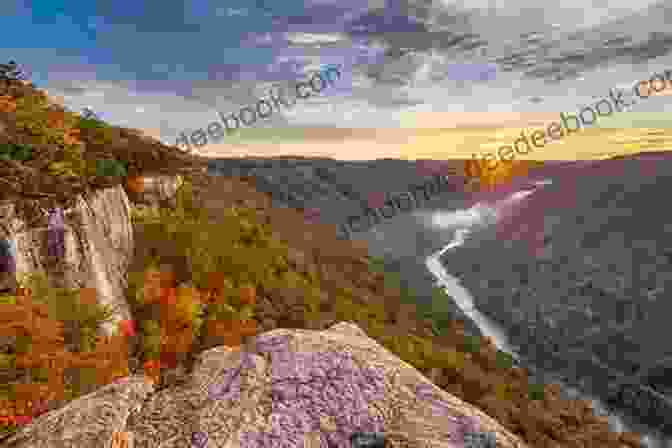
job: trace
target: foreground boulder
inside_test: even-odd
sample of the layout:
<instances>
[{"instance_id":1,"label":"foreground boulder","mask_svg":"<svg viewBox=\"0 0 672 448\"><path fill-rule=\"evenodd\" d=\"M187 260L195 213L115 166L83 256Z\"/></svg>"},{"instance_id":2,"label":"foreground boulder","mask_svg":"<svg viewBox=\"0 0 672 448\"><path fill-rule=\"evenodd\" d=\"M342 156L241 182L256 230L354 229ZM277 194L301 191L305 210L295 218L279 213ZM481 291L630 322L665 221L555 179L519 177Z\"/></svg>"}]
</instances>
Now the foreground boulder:
<instances>
[{"instance_id":1,"label":"foreground boulder","mask_svg":"<svg viewBox=\"0 0 672 448\"><path fill-rule=\"evenodd\" d=\"M143 402L153 390L152 384L146 380L144 376L133 376L124 378L100 388L94 392L74 400L63 407L40 416L11 436L6 440L0 440L0 446L7 448L23 448L108 447L111 440L124 429L129 413L140 408Z\"/></svg>"},{"instance_id":2,"label":"foreground boulder","mask_svg":"<svg viewBox=\"0 0 672 448\"><path fill-rule=\"evenodd\" d=\"M152 394L150 385L139 377L126 378L72 402L62 409L40 417L8 441L11 448L74 447L82 448L108 446L116 430L126 432L133 448L205 446L250 447L301 447L348 446L354 434L381 433L390 443L402 446L451 448L464 446L464 441L488 432L502 448L527 447L522 441L486 414L435 386L412 367L390 353L353 324L341 323L323 331L277 329L260 335L239 350L221 346L202 353L193 373L182 385Z\"/></svg>"}]
</instances>

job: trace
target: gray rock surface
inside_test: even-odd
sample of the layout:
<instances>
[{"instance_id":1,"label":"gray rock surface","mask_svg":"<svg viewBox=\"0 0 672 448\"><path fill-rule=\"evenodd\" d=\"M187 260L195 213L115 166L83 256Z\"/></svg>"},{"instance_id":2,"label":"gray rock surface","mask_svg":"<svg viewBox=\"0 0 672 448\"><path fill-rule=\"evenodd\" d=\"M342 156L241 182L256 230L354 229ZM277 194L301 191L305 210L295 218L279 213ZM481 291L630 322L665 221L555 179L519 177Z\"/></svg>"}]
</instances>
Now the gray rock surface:
<instances>
[{"instance_id":1,"label":"gray rock surface","mask_svg":"<svg viewBox=\"0 0 672 448\"><path fill-rule=\"evenodd\" d=\"M130 218L130 203L126 194L121 186L93 191L89 196L78 196L73 207L64 211L65 254L61 259L49 259L47 231L48 212L44 210L41 217L34 222L27 222L18 214L14 202L0 203L0 238L13 241L16 249L15 260L17 277L36 272L44 272L53 280L65 287L76 288L86 287L95 288L100 302L113 308L115 312L112 321L105 324L104 329L109 335L116 330L116 321L130 318L130 312L124 296L126 286L125 276L133 251L133 236Z\"/></svg>"},{"instance_id":2,"label":"gray rock surface","mask_svg":"<svg viewBox=\"0 0 672 448\"><path fill-rule=\"evenodd\" d=\"M153 385L142 376L130 376L103 387L90 394L77 398L63 407L39 416L6 440L0 442L4 448L41 448L110 447L110 442L115 432L124 430L128 417L132 411L140 409L153 390Z\"/></svg>"},{"instance_id":3,"label":"gray rock surface","mask_svg":"<svg viewBox=\"0 0 672 448\"><path fill-rule=\"evenodd\" d=\"M462 445L467 434L492 433L501 448L527 447L522 441L486 414L434 385L415 369L393 355L352 323L339 323L323 331L279 329L259 335L241 351L222 346L203 352L189 380L183 385L157 391L140 377L128 377L71 402L63 408L39 417L2 444L10 448L91 448L108 447L114 431L126 431L133 441L131 448L211 447L220 446L247 448L280 447L324 447L328 441L337 446L347 446L350 435L359 431L383 433L392 446L449 448Z\"/></svg>"}]
</instances>

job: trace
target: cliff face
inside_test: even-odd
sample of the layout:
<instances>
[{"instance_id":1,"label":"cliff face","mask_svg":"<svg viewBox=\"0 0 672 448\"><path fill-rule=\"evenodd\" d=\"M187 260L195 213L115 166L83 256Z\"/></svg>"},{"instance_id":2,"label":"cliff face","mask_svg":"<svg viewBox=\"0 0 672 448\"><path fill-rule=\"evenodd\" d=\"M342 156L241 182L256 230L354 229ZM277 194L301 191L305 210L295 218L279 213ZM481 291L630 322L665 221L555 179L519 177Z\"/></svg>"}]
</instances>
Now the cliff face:
<instances>
[{"instance_id":1,"label":"cliff face","mask_svg":"<svg viewBox=\"0 0 672 448\"><path fill-rule=\"evenodd\" d=\"M64 256L57 259L49 256L48 243L48 217L46 213L35 222L28 222L17 213L16 203L8 203L2 206L0 225L0 238L13 241L16 252L15 257L17 277L39 271L46 272L49 277L66 287L77 288L95 288L100 302L115 309L115 320L105 325L105 331L111 335L117 320L130 319L130 312L124 296L126 270L133 250L133 236L130 218L130 203L123 189L118 187L97 190L86 196L80 195L76 198L74 206L63 210L64 219L65 251Z\"/></svg>"},{"instance_id":2,"label":"cliff face","mask_svg":"<svg viewBox=\"0 0 672 448\"><path fill-rule=\"evenodd\" d=\"M355 432L381 432L391 442L395 440L405 446L421 446L443 448L462 445L467 438L490 432L502 448L527 447L522 441L480 410L435 386L416 370L390 353L353 324L341 323L322 331L294 330L276 330L258 335L250 344L238 350L218 346L201 354L195 370L184 385L153 393L152 385L139 376L128 377L69 403L66 407L38 418L7 441L4 446L15 448L69 447L96 448L109 445L114 433L120 431L133 442L134 448L200 446L234 446L242 448L270 447L273 439L288 447L319 447L328 442L344 447Z\"/></svg>"},{"instance_id":3,"label":"cliff face","mask_svg":"<svg viewBox=\"0 0 672 448\"><path fill-rule=\"evenodd\" d=\"M118 321L132 318L125 295L127 273L134 248L133 232L130 215L132 204L123 187L118 186L94 190L86 195L78 195L72 207L63 210L64 223L64 257L53 257L49 255L48 211L42 211L42 215L29 222L21 213L17 213L17 204L11 201L0 206L0 238L11 242L15 251L16 277L43 271L55 283L68 288L95 288L99 303L112 307L114 311L113 318L102 327L108 336L114 333ZM140 194L131 194L138 203L156 205L172 199L180 182L177 176L156 176L145 178L145 191Z\"/></svg>"}]
</instances>

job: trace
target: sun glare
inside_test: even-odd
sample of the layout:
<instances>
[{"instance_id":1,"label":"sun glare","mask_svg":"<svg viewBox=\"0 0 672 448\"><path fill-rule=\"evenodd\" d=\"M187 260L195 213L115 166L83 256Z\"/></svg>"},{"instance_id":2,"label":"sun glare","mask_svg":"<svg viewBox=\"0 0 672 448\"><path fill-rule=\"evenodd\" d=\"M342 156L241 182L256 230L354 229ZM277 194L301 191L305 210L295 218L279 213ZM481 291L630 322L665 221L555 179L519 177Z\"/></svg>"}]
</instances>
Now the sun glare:
<instances>
[{"instance_id":1,"label":"sun glare","mask_svg":"<svg viewBox=\"0 0 672 448\"><path fill-rule=\"evenodd\" d=\"M499 161L493 170L488 165L494 161L477 160L471 159L465 162L465 176L475 180L473 185L482 191L493 190L498 186L511 181L514 177L527 175L530 167L539 163L537 162L522 160L515 160L507 162Z\"/></svg>"}]
</instances>

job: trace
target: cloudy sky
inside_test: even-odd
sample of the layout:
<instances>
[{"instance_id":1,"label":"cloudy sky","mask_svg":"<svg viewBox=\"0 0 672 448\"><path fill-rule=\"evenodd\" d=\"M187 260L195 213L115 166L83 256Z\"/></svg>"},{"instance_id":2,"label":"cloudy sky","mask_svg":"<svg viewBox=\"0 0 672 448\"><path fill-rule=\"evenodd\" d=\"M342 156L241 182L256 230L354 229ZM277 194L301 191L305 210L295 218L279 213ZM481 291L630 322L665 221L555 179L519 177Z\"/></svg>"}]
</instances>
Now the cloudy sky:
<instances>
[{"instance_id":1,"label":"cloudy sky","mask_svg":"<svg viewBox=\"0 0 672 448\"><path fill-rule=\"evenodd\" d=\"M3 0L3 46L0 57L15 60L27 68L33 81L76 111L88 106L111 123L142 129L171 145L182 130L192 131L218 119L217 112L231 113L266 96L272 86L285 85L329 64L340 64L343 76L333 86L254 126L206 149L218 148L219 154L243 154L251 148L249 141L266 152L291 151L288 146L265 146L258 143L273 140L322 145L339 158L354 158L354 153L343 153L343 140L351 141L359 157L374 142L389 149L370 149L373 158L400 144L425 139L438 129L484 126L525 126L556 119L560 111L575 111L608 95L611 87L629 88L635 81L672 67L671 7L655 1L595 0L509 0L505 1L397 0L169 0ZM669 96L660 96L635 105L619 126L639 116L665 123L670 110Z\"/></svg>"}]
</instances>

